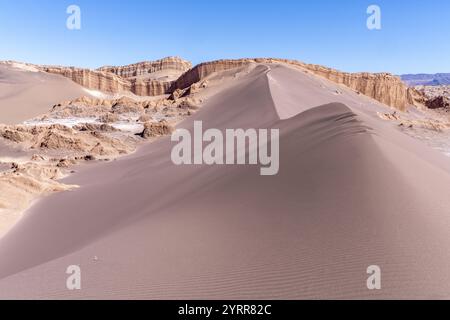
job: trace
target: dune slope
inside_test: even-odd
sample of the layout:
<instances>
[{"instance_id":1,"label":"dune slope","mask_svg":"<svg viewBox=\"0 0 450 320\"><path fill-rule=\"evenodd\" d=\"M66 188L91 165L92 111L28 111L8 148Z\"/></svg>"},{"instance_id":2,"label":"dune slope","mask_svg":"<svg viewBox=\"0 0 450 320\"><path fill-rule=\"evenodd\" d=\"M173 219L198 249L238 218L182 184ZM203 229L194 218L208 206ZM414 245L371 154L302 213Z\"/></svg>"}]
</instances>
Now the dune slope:
<instances>
[{"instance_id":1,"label":"dune slope","mask_svg":"<svg viewBox=\"0 0 450 320\"><path fill-rule=\"evenodd\" d=\"M372 114L385 106L316 77L285 66L260 64L249 69L247 74L212 97L198 113L181 123L180 127L192 130L194 120L202 120L204 128L280 128L280 170L277 176L261 176L257 166L174 166L170 158L172 144L168 137L143 147L134 155L106 164L86 168L66 181L82 187L74 191L57 194L38 202L28 213L0 242L0 264L0 298L145 298L233 299L360 298L450 298L450 240L447 235L450 224L450 165L445 157L399 132ZM366 289L366 268L378 264L382 270L383 290L375 292ZM66 267L80 264L82 271L82 291L66 290Z\"/></svg>"},{"instance_id":2,"label":"dune slope","mask_svg":"<svg viewBox=\"0 0 450 320\"><path fill-rule=\"evenodd\" d=\"M12 64L2 63L0 66L0 123L5 124L16 124L32 118L48 111L53 105L62 101L74 99L83 96L89 95L83 88L68 79L61 76L41 72L25 65L16 63Z\"/></svg>"}]
</instances>

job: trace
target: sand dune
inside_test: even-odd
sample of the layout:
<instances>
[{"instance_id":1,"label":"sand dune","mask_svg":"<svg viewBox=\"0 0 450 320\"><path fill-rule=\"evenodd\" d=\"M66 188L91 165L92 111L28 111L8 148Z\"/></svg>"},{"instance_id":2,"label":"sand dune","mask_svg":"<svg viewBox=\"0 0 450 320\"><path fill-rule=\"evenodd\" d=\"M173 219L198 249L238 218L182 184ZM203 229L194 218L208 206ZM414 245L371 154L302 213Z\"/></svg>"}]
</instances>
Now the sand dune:
<instances>
[{"instance_id":1,"label":"sand dune","mask_svg":"<svg viewBox=\"0 0 450 320\"><path fill-rule=\"evenodd\" d=\"M72 172L76 166L84 163L98 161L111 161L116 158L134 152L136 146L163 135L168 135L175 124L180 122L198 109L197 103L192 95L188 97L153 97L147 100L141 99L136 100L127 97L103 99L91 98L84 96L75 100L59 103L40 116L26 121L20 125L0 125L0 238L21 216L24 210L28 208L32 202L51 193L73 189L73 187L61 184L58 180Z\"/></svg>"},{"instance_id":2,"label":"sand dune","mask_svg":"<svg viewBox=\"0 0 450 320\"><path fill-rule=\"evenodd\" d=\"M157 298L221 299L372 298L450 298L450 240L447 235L450 224L450 162L443 155L404 135L391 124L380 119L376 113L389 110L386 106L323 79L283 65L255 64L240 72L240 76L217 87L200 111L180 124L180 128L192 129L194 120L202 120L205 128L280 128L280 173L275 176L261 176L256 166L174 166L170 158L172 144L168 137L142 147L135 154L106 164L89 166L63 182L82 186L70 193L60 193L39 201L0 243L0 265L0 298ZM75 264L82 267L82 291L68 291L65 287L67 266ZM374 293L366 288L367 266L380 265L383 273L383 289Z\"/></svg>"},{"instance_id":3,"label":"sand dune","mask_svg":"<svg viewBox=\"0 0 450 320\"><path fill-rule=\"evenodd\" d=\"M17 124L46 112L55 104L65 100L69 100L77 98L81 96L89 96L90 94L84 90L84 88L61 76L54 75L38 71L24 64L12 63L0 63L0 123L5 124Z\"/></svg>"}]
</instances>

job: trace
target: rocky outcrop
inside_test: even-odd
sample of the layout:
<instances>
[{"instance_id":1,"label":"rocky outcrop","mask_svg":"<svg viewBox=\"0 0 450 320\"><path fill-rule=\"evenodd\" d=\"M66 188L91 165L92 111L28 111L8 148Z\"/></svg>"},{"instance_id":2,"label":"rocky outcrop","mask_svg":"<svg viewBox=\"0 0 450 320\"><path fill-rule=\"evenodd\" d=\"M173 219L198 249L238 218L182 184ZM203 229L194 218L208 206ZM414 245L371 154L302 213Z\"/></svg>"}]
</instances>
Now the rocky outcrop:
<instances>
[{"instance_id":1,"label":"rocky outcrop","mask_svg":"<svg viewBox=\"0 0 450 320\"><path fill-rule=\"evenodd\" d=\"M442 96L446 97L450 99L450 85L444 85L440 86L417 86L413 88L411 89L413 89L420 92L425 96L430 99Z\"/></svg>"},{"instance_id":2,"label":"rocky outcrop","mask_svg":"<svg viewBox=\"0 0 450 320\"><path fill-rule=\"evenodd\" d=\"M31 162L18 164L13 162L10 167L11 169L4 172L0 172L0 190L3 190L0 194L0 209L2 209L2 222L7 222L13 223L20 215L18 214L27 208L31 202L38 197L57 192L78 188L74 185L66 185L56 180L63 178L64 175L60 168L52 164L47 164L43 165ZM6 225L3 223L0 227L4 227Z\"/></svg>"},{"instance_id":3,"label":"rocky outcrop","mask_svg":"<svg viewBox=\"0 0 450 320\"><path fill-rule=\"evenodd\" d=\"M173 86L173 80L167 80L161 81L153 78L152 75L156 72L161 72L166 70L170 70L170 77L165 77L168 79L175 76L175 79L184 72L191 68L191 63L176 57L169 57L157 61L149 62L143 62L121 67L103 67L96 70L83 69L72 67L48 66L39 67L41 70L47 72L64 76L81 85L86 88L114 94L128 92L141 96L156 96L172 93L168 90Z\"/></svg>"},{"instance_id":4,"label":"rocky outcrop","mask_svg":"<svg viewBox=\"0 0 450 320\"><path fill-rule=\"evenodd\" d=\"M149 139L155 137L163 136L168 135L172 133L174 129L169 123L163 120L157 123L151 122L146 122L144 125L144 129L141 133L137 134L144 139Z\"/></svg>"},{"instance_id":5,"label":"rocky outcrop","mask_svg":"<svg viewBox=\"0 0 450 320\"><path fill-rule=\"evenodd\" d=\"M442 96L439 96L429 100L426 102L426 106L431 109L435 109L450 108L450 99L446 97Z\"/></svg>"},{"instance_id":6,"label":"rocky outcrop","mask_svg":"<svg viewBox=\"0 0 450 320\"><path fill-rule=\"evenodd\" d=\"M130 91L131 87L131 83L130 82L111 73L87 69L83 69L72 67L48 66L43 66L40 70L50 73L61 75L68 78L86 88L111 93L117 93Z\"/></svg>"},{"instance_id":7,"label":"rocky outcrop","mask_svg":"<svg viewBox=\"0 0 450 320\"><path fill-rule=\"evenodd\" d=\"M149 61L137 63L125 66L106 66L98 69L98 70L115 74L123 78L144 77L148 75L159 71L166 70L177 70L181 73L185 72L192 68L192 64L189 62L178 57L168 57L163 59L154 61Z\"/></svg>"},{"instance_id":8,"label":"rocky outcrop","mask_svg":"<svg viewBox=\"0 0 450 320\"><path fill-rule=\"evenodd\" d=\"M236 68L241 67L248 64L258 62L258 61L265 62L267 59L239 59L237 60L220 60L209 62L202 63L194 67L185 73L179 78L174 83L170 91L174 91L177 89L185 89L198 82L202 80L213 73L232 69Z\"/></svg>"},{"instance_id":9,"label":"rocky outcrop","mask_svg":"<svg viewBox=\"0 0 450 320\"><path fill-rule=\"evenodd\" d=\"M422 105L428 108L433 109L439 109L450 108L450 86L442 85L444 86L417 86L413 88L409 88L409 91L413 97L414 100L419 102Z\"/></svg>"},{"instance_id":10,"label":"rocky outcrop","mask_svg":"<svg viewBox=\"0 0 450 320\"><path fill-rule=\"evenodd\" d=\"M341 84L370 97L380 102L401 110L405 110L412 102L408 93L408 89L399 78L387 73L348 73L317 65L307 64L294 60L278 59L263 58L259 59L221 60L199 64L181 76L174 84L170 91L178 89L185 89L202 80L212 73L240 67L252 63L283 63L295 66L339 84Z\"/></svg>"},{"instance_id":11,"label":"rocky outcrop","mask_svg":"<svg viewBox=\"0 0 450 320\"><path fill-rule=\"evenodd\" d=\"M176 100L170 100L164 97L159 98L143 99L133 99L126 97L122 97L118 99L113 99L107 100L87 97L83 97L70 101L63 102L53 106L51 112L31 120L26 123L29 125L46 123L50 120L72 118L95 118L97 123L112 124L116 122L130 122L131 118L136 119L144 115L157 119L164 118L167 120L171 119L176 122L184 117L188 111L191 113L198 109L203 100L192 97L182 97ZM13 138L13 134L5 133L3 133ZM0 130L0 137L2 132Z\"/></svg>"},{"instance_id":12,"label":"rocky outcrop","mask_svg":"<svg viewBox=\"0 0 450 320\"><path fill-rule=\"evenodd\" d=\"M424 93L411 87L407 89L408 95L408 101L412 104L416 106L420 106L421 107L425 106L428 99Z\"/></svg>"},{"instance_id":13,"label":"rocky outcrop","mask_svg":"<svg viewBox=\"0 0 450 320\"><path fill-rule=\"evenodd\" d=\"M130 80L130 91L135 94L141 96L157 96L171 93L170 89L172 86L173 82L167 82L163 81L151 80L147 79L147 80L137 78Z\"/></svg>"},{"instance_id":14,"label":"rocky outcrop","mask_svg":"<svg viewBox=\"0 0 450 320\"><path fill-rule=\"evenodd\" d=\"M111 73L129 81L130 87L130 91L135 94L141 96L155 96L167 94L172 92L169 91L174 81L182 74L192 68L192 63L177 57L168 57L163 59L155 61L150 61L142 62L125 66L107 66L97 69L97 71ZM161 80L155 79L154 74L162 71L167 71L165 80Z\"/></svg>"},{"instance_id":15,"label":"rocky outcrop","mask_svg":"<svg viewBox=\"0 0 450 320\"><path fill-rule=\"evenodd\" d=\"M399 125L397 126L407 129L419 128L437 132L442 132L448 130L450 127L450 123L441 119L426 118L418 119L413 119L403 116L406 114L401 114L396 112L392 113L382 113L378 112L377 114L381 119L395 122Z\"/></svg>"},{"instance_id":16,"label":"rocky outcrop","mask_svg":"<svg viewBox=\"0 0 450 320\"><path fill-rule=\"evenodd\" d=\"M293 60L264 58L229 60L221 60L203 63L191 68L191 63L176 57L170 57L151 62L143 62L121 67L103 67L97 70L57 67L45 67L44 71L63 75L88 88L112 93L131 92L140 96L155 96L174 93L177 89L187 90L213 73L233 69L253 63L284 63L290 65L348 87L360 93L370 97L382 103L403 111L410 105L422 100L421 93L417 91L413 92L399 78L388 73L347 73L318 65L308 64ZM152 75L165 70L175 70L175 73L171 73L172 78L178 71L180 75L176 80L162 81Z\"/></svg>"},{"instance_id":17,"label":"rocky outcrop","mask_svg":"<svg viewBox=\"0 0 450 320\"><path fill-rule=\"evenodd\" d=\"M71 128L58 124L44 126L27 126L23 125L7 126L0 125L0 137L20 145L28 149L43 151L53 150L67 152L79 155L88 154L98 156L108 156L113 155L115 156L128 153L134 150L134 146L130 146L118 138L108 136L103 133L113 132L112 130L108 130L109 126L97 126L90 124L81 125Z\"/></svg>"},{"instance_id":18,"label":"rocky outcrop","mask_svg":"<svg viewBox=\"0 0 450 320\"><path fill-rule=\"evenodd\" d=\"M109 72L85 69L80 69L73 67L61 67L54 66L50 67L42 67L43 71L64 76L81 85L86 88L114 94L130 92L139 96L156 96L170 93L169 90L172 86L172 82L160 81L156 80L135 78L131 79L126 79Z\"/></svg>"},{"instance_id":19,"label":"rocky outcrop","mask_svg":"<svg viewBox=\"0 0 450 320\"><path fill-rule=\"evenodd\" d=\"M409 100L408 89L399 78L388 73L348 73L339 71L321 66L306 64L303 67L315 74L336 83L344 85L350 88L374 99L382 103L403 111L413 102Z\"/></svg>"}]
</instances>

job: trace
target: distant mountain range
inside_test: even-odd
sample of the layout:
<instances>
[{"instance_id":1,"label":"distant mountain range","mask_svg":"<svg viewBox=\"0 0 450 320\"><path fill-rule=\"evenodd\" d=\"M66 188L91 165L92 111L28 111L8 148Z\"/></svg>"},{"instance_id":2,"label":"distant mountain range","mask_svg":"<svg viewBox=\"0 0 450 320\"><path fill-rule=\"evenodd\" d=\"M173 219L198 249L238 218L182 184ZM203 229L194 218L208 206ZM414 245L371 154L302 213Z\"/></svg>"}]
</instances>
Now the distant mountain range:
<instances>
[{"instance_id":1,"label":"distant mountain range","mask_svg":"<svg viewBox=\"0 0 450 320\"><path fill-rule=\"evenodd\" d=\"M439 73L437 74L411 74L401 75L401 79L408 85L411 86L424 85L431 86L446 85L450 85L450 73Z\"/></svg>"}]
</instances>

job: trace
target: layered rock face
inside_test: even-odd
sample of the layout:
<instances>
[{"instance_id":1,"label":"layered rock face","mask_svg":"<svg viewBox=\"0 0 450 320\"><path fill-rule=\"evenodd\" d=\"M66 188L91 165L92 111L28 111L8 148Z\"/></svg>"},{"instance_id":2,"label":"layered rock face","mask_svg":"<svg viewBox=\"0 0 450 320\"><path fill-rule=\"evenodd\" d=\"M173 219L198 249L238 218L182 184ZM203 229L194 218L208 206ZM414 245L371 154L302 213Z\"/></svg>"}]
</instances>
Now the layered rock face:
<instances>
[{"instance_id":1,"label":"layered rock face","mask_svg":"<svg viewBox=\"0 0 450 320\"><path fill-rule=\"evenodd\" d=\"M387 73L380 73L376 74L368 73L348 73L342 72L329 68L317 65L307 64L295 60L260 58L262 59L217 60L219 61L203 63L198 65L181 76L174 84L171 90L180 89L184 89L201 80L213 73L243 66L250 63L284 63L298 67L329 80L346 86L385 104L404 111L412 101L408 93L408 89L399 78Z\"/></svg>"},{"instance_id":2,"label":"layered rock face","mask_svg":"<svg viewBox=\"0 0 450 320\"><path fill-rule=\"evenodd\" d=\"M154 96L173 93L177 89L185 89L202 80L213 73L233 69L253 63L283 63L291 65L339 84L341 84L372 98L382 103L403 111L409 105L419 103L423 100L422 94L407 87L399 78L388 73L347 73L318 65L308 64L293 60L264 58L229 60L221 60L203 63L191 68L191 63L176 57L169 57L157 61L136 63L131 65L118 67L107 66L94 70L58 67L44 67L43 71L60 74L87 88L113 93L128 91L140 96Z\"/></svg>"},{"instance_id":3,"label":"layered rock face","mask_svg":"<svg viewBox=\"0 0 450 320\"><path fill-rule=\"evenodd\" d=\"M117 93L131 90L131 86L130 82L111 73L86 69L81 69L73 67L44 66L39 69L46 72L61 75L70 79L86 88L111 93Z\"/></svg>"},{"instance_id":4,"label":"layered rock face","mask_svg":"<svg viewBox=\"0 0 450 320\"><path fill-rule=\"evenodd\" d=\"M130 83L130 91L139 96L154 96L172 93L169 91L174 81L185 72L192 68L192 63L177 57L168 57L163 59L155 61L150 61L142 62L125 66L118 66L114 67L110 66L99 68L98 71L112 73L122 78L127 79Z\"/></svg>"},{"instance_id":5,"label":"layered rock face","mask_svg":"<svg viewBox=\"0 0 450 320\"><path fill-rule=\"evenodd\" d=\"M143 62L121 67L103 67L96 70L82 69L71 67L48 66L40 67L41 71L62 75L83 86L90 89L111 93L131 92L140 96L154 96L168 94L173 82L172 77L178 78L184 72L191 68L191 63L176 57L169 57L157 61L149 62ZM156 72L163 73L167 71L166 80L162 81L153 76Z\"/></svg>"},{"instance_id":6,"label":"layered rock face","mask_svg":"<svg viewBox=\"0 0 450 320\"><path fill-rule=\"evenodd\" d=\"M375 74L369 73L347 73L316 65L305 65L304 67L313 73L336 83L342 84L350 88L374 99L382 103L403 111L413 102L409 100L408 89L399 78L387 73L379 73Z\"/></svg>"},{"instance_id":7,"label":"layered rock face","mask_svg":"<svg viewBox=\"0 0 450 320\"><path fill-rule=\"evenodd\" d=\"M154 80L131 79L129 82L130 84L130 91L135 94L141 96L157 96L171 93L170 89L174 82L169 82Z\"/></svg>"},{"instance_id":8,"label":"layered rock face","mask_svg":"<svg viewBox=\"0 0 450 320\"><path fill-rule=\"evenodd\" d=\"M416 106L426 106L427 100L428 102L428 98L423 92L411 87L410 86L407 90L408 94L408 101L412 104Z\"/></svg>"},{"instance_id":9,"label":"layered rock face","mask_svg":"<svg viewBox=\"0 0 450 320\"><path fill-rule=\"evenodd\" d=\"M180 74L185 72L192 68L192 64L187 61L177 57L168 57L163 59L155 61L148 61L129 65L125 66L105 66L96 70L101 71L112 73L117 75L123 78L131 78L135 77L146 76L153 73L164 70L178 70Z\"/></svg>"},{"instance_id":10,"label":"layered rock face","mask_svg":"<svg viewBox=\"0 0 450 320\"><path fill-rule=\"evenodd\" d=\"M203 79L215 72L218 72L236 68L252 63L259 61L259 59L240 59L238 60L220 60L209 62L202 63L196 66L185 73L173 83L171 90L172 92L178 89L185 89L189 87L193 84L199 82Z\"/></svg>"}]
</instances>

